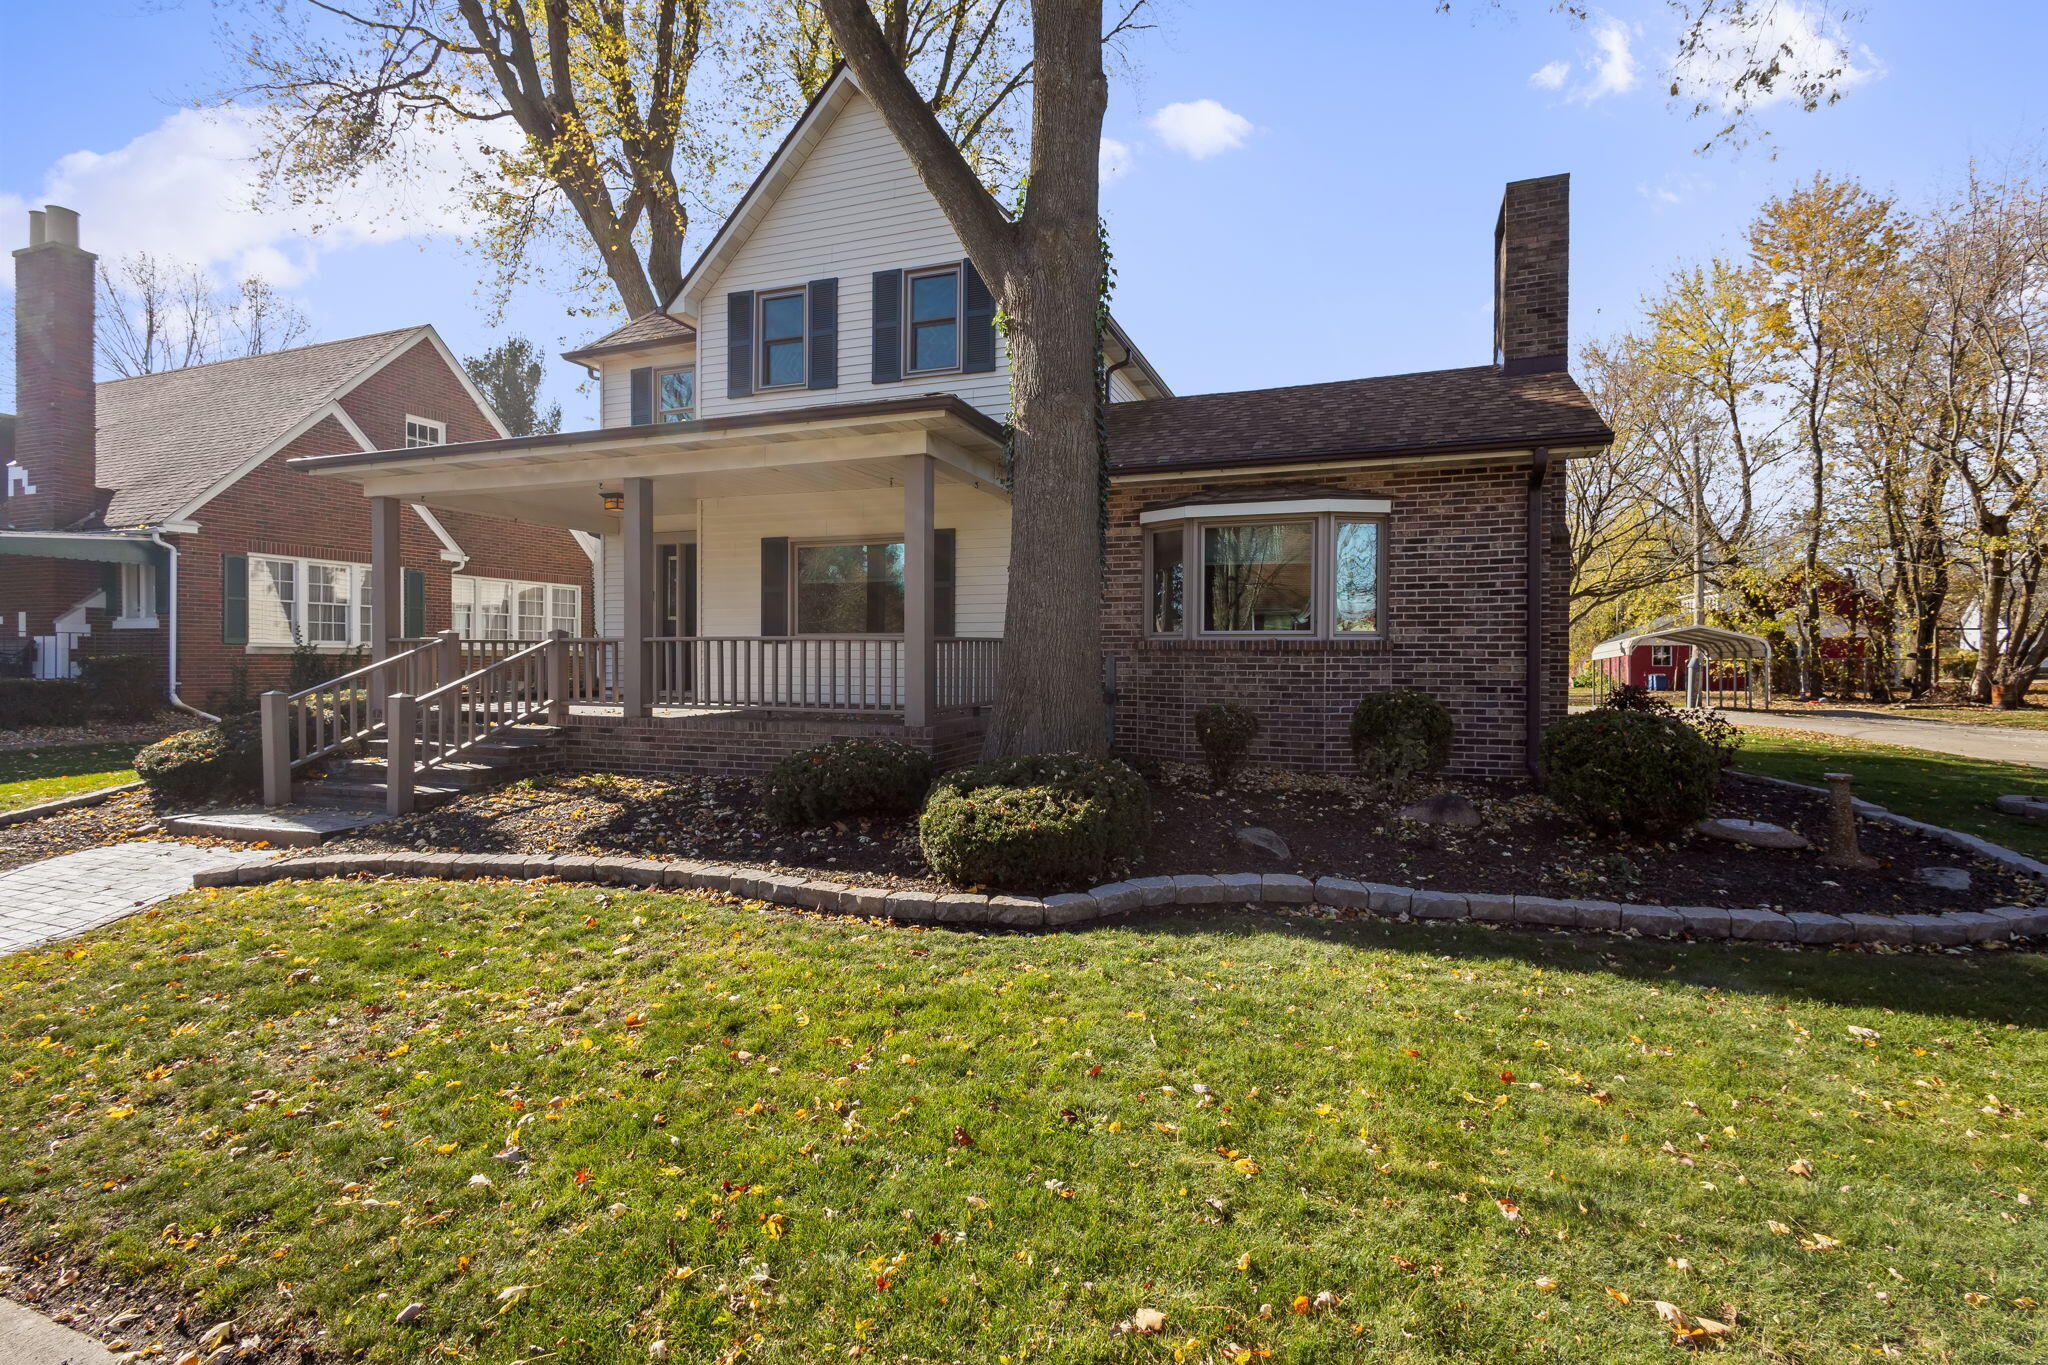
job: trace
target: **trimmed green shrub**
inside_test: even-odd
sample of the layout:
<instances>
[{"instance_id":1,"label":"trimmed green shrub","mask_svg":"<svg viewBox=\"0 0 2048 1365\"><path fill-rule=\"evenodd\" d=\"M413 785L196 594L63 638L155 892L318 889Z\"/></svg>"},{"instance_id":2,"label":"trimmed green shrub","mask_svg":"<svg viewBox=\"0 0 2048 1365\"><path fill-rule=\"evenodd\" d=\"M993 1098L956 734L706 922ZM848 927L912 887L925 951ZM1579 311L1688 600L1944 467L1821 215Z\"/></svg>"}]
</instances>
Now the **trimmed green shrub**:
<instances>
[{"instance_id":1,"label":"trimmed green shrub","mask_svg":"<svg viewBox=\"0 0 2048 1365\"><path fill-rule=\"evenodd\" d=\"M1361 774L1370 781L1399 786L1425 774L1441 771L1449 763L1453 724L1449 712L1432 695L1416 689L1396 689L1368 694L1355 707L1349 724L1353 756Z\"/></svg>"},{"instance_id":2,"label":"trimmed green shrub","mask_svg":"<svg viewBox=\"0 0 2048 1365\"><path fill-rule=\"evenodd\" d=\"M765 780L764 799L768 814L782 825L796 827L826 824L848 816L900 816L916 813L930 787L934 768L930 755L909 745L889 740L847 739L795 753L778 762Z\"/></svg>"},{"instance_id":3,"label":"trimmed green shrub","mask_svg":"<svg viewBox=\"0 0 2048 1365\"><path fill-rule=\"evenodd\" d=\"M143 748L133 761L136 773L160 799L172 803L193 803L223 800L250 794L260 789L262 762L260 729L253 724L232 722L181 732Z\"/></svg>"},{"instance_id":4,"label":"trimmed green shrub","mask_svg":"<svg viewBox=\"0 0 2048 1365\"><path fill-rule=\"evenodd\" d=\"M918 826L925 859L936 874L957 885L989 885L1038 892L1072 884L1098 881L1141 853L1151 825L1150 792L1143 780L1124 763L1069 753L994 760L943 776L927 800Z\"/></svg>"},{"instance_id":5,"label":"trimmed green shrub","mask_svg":"<svg viewBox=\"0 0 2048 1365\"><path fill-rule=\"evenodd\" d=\"M1219 789L1227 786L1243 766L1251 745L1260 730L1260 723L1255 713L1248 708L1228 702L1211 702L1196 708L1193 719L1197 741L1204 755L1212 786Z\"/></svg>"},{"instance_id":6,"label":"trimmed green shrub","mask_svg":"<svg viewBox=\"0 0 2048 1365\"><path fill-rule=\"evenodd\" d=\"M1542 789L1564 810L1594 827L1654 838L1669 836L1706 816L1720 775L1716 751L1690 727L1674 717L1654 713L1595 710L1567 717L1548 727L1540 748Z\"/></svg>"},{"instance_id":7,"label":"trimmed green shrub","mask_svg":"<svg viewBox=\"0 0 2048 1365\"><path fill-rule=\"evenodd\" d=\"M89 703L95 714L112 719L141 719L153 714L165 705L162 691L162 665L151 656L130 654L84 655L78 661L79 677L89 695Z\"/></svg>"},{"instance_id":8,"label":"trimmed green shrub","mask_svg":"<svg viewBox=\"0 0 2048 1365\"><path fill-rule=\"evenodd\" d=\"M0 678L0 730L36 726L64 726L81 724L88 718L90 696L83 682L65 679Z\"/></svg>"}]
</instances>

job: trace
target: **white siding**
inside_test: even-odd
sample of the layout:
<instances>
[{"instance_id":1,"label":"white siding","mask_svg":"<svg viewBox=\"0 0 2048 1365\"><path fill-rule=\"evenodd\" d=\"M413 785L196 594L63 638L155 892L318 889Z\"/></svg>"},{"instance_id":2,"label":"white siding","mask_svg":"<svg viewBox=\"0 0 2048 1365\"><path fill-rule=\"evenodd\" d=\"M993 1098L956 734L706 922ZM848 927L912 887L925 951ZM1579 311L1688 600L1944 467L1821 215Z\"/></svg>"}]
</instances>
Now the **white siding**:
<instances>
[{"instance_id":1,"label":"white siding","mask_svg":"<svg viewBox=\"0 0 2048 1365\"><path fill-rule=\"evenodd\" d=\"M950 391L1001 421L1007 417L1009 397L1008 357L999 335L997 368L987 374L916 377L881 386L871 383L871 295L873 271L934 265L961 259L966 254L946 217L921 183L911 162L865 97L856 92L720 275L706 282L699 321L704 365L700 373L700 408L703 416ZM833 277L839 280L838 388L822 390L780 389L739 399L726 398L727 296L730 292L771 290Z\"/></svg>"},{"instance_id":2,"label":"white siding","mask_svg":"<svg viewBox=\"0 0 2048 1365\"><path fill-rule=\"evenodd\" d=\"M1109 398L1111 402L1140 401L1143 396L1131 382L1123 371L1112 372L1109 378Z\"/></svg>"},{"instance_id":3,"label":"white siding","mask_svg":"<svg viewBox=\"0 0 2048 1365\"><path fill-rule=\"evenodd\" d=\"M691 343L615 355L601 359L600 400L601 408L600 425L607 428L631 425L630 371L642 367L667 368L694 363L695 348ZM699 376L699 411L702 416L702 380Z\"/></svg>"},{"instance_id":4,"label":"white siding","mask_svg":"<svg viewBox=\"0 0 2048 1365\"><path fill-rule=\"evenodd\" d=\"M598 634L603 638L618 639L624 635L623 587L623 536L612 534L603 536L602 574L596 618Z\"/></svg>"},{"instance_id":5,"label":"white siding","mask_svg":"<svg viewBox=\"0 0 2048 1365\"><path fill-rule=\"evenodd\" d=\"M760 633L761 539L781 536L796 540L901 536L903 495L895 489L860 492L709 500L702 504L699 558L701 591L700 628L706 635L751 636ZM1002 635L1010 532L1009 508L1004 500L964 485L941 483L936 490L936 526L956 531L956 632L964 637Z\"/></svg>"}]
</instances>

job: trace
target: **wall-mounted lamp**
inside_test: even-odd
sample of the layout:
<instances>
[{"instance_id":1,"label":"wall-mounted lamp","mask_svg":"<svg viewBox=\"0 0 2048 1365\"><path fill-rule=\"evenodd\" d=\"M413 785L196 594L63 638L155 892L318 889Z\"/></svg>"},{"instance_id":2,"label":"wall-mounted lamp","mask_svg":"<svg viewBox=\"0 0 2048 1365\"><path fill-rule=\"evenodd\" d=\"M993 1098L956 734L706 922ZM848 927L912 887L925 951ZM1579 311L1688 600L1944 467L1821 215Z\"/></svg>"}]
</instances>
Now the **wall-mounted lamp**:
<instances>
[{"instance_id":1,"label":"wall-mounted lamp","mask_svg":"<svg viewBox=\"0 0 2048 1365\"><path fill-rule=\"evenodd\" d=\"M622 492L601 491L600 496L603 509L609 512L619 512L624 510L624 496Z\"/></svg>"}]
</instances>

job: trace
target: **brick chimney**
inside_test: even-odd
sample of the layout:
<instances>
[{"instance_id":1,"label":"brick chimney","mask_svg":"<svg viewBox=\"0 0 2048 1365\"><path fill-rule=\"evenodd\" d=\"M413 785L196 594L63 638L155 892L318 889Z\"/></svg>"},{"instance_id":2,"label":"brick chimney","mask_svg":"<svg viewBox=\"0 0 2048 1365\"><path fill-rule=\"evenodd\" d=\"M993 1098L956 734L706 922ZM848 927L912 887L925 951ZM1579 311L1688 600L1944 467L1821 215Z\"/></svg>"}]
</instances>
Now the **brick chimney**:
<instances>
[{"instance_id":1,"label":"brick chimney","mask_svg":"<svg viewBox=\"0 0 2048 1365\"><path fill-rule=\"evenodd\" d=\"M98 502L95 472L96 402L94 380L94 255L79 248L77 212L51 204L30 214L30 244L15 251L17 406L12 467L7 470L10 496L0 503L0 515L12 529L55 529L68 527L94 513Z\"/></svg>"},{"instance_id":2,"label":"brick chimney","mask_svg":"<svg viewBox=\"0 0 2048 1365\"><path fill-rule=\"evenodd\" d=\"M1559 175L1510 182L1505 189L1495 235L1495 363L1504 375L1518 375L1564 371L1568 366L1569 175Z\"/></svg>"}]
</instances>

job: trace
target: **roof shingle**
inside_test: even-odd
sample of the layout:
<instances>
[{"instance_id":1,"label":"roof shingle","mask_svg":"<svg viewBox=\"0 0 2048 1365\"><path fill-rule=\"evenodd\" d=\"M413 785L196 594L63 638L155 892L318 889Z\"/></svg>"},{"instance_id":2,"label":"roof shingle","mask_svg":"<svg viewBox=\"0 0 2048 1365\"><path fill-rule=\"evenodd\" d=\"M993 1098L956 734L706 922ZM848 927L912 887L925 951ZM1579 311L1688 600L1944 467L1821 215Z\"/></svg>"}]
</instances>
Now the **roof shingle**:
<instances>
[{"instance_id":1,"label":"roof shingle","mask_svg":"<svg viewBox=\"0 0 2048 1365\"><path fill-rule=\"evenodd\" d=\"M1609 441L1612 433L1568 373L1505 376L1492 365L1345 381L1111 404L1107 406L1111 467L1116 472L1447 451Z\"/></svg>"},{"instance_id":2,"label":"roof shingle","mask_svg":"<svg viewBox=\"0 0 2048 1365\"><path fill-rule=\"evenodd\" d=\"M113 493L103 520L111 528L164 522L284 435L371 365L428 331L418 326L101 383L96 388L97 416L96 482Z\"/></svg>"},{"instance_id":3,"label":"roof shingle","mask_svg":"<svg viewBox=\"0 0 2048 1365\"><path fill-rule=\"evenodd\" d=\"M665 312L656 310L641 315L623 326L583 347L563 353L563 358L572 361L654 345L682 343L694 339L696 331L687 324Z\"/></svg>"}]
</instances>

